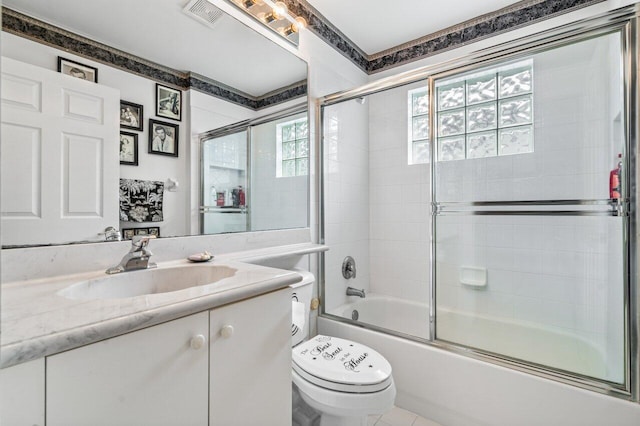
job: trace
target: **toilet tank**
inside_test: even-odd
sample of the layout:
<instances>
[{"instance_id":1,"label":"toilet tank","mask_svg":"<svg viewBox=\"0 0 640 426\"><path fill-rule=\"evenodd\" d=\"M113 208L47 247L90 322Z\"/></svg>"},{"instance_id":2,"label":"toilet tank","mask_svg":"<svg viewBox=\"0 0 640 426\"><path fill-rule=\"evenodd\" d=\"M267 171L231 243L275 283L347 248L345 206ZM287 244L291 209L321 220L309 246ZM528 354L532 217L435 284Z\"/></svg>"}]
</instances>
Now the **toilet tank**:
<instances>
[{"instance_id":1,"label":"toilet tank","mask_svg":"<svg viewBox=\"0 0 640 426\"><path fill-rule=\"evenodd\" d=\"M313 274L308 271L293 269L304 278L301 281L290 286L293 290L292 295L292 347L293 347L306 340L309 336L310 307L312 298L313 285L315 278Z\"/></svg>"}]
</instances>

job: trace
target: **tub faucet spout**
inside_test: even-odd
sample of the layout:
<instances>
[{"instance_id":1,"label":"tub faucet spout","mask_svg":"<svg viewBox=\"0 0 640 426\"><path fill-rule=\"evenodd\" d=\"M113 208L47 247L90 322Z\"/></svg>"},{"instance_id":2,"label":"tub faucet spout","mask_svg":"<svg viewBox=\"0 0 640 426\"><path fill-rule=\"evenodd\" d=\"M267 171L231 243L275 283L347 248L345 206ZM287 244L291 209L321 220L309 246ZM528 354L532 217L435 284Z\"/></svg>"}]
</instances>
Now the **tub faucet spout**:
<instances>
[{"instance_id":1,"label":"tub faucet spout","mask_svg":"<svg viewBox=\"0 0 640 426\"><path fill-rule=\"evenodd\" d=\"M358 289L351 287L347 287L346 294L349 296L357 296L363 298L367 297L366 296L365 291L364 289Z\"/></svg>"}]
</instances>

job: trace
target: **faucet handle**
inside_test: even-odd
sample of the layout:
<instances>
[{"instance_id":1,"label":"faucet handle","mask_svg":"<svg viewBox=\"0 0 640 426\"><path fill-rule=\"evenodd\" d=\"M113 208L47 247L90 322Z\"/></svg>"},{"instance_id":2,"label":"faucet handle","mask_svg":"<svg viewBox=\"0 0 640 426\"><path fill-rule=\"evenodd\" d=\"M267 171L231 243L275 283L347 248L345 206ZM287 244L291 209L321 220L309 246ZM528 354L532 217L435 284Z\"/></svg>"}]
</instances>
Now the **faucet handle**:
<instances>
[{"instance_id":1,"label":"faucet handle","mask_svg":"<svg viewBox=\"0 0 640 426\"><path fill-rule=\"evenodd\" d=\"M133 236L131 241L133 250L134 249L141 249L147 247L148 244L150 239L154 239L157 237L154 235L135 235L137 236Z\"/></svg>"},{"instance_id":2,"label":"faucet handle","mask_svg":"<svg viewBox=\"0 0 640 426\"><path fill-rule=\"evenodd\" d=\"M108 226L103 232L98 233L98 235L104 236L105 240L108 241L121 241L121 235L120 231L116 229L112 226Z\"/></svg>"}]
</instances>

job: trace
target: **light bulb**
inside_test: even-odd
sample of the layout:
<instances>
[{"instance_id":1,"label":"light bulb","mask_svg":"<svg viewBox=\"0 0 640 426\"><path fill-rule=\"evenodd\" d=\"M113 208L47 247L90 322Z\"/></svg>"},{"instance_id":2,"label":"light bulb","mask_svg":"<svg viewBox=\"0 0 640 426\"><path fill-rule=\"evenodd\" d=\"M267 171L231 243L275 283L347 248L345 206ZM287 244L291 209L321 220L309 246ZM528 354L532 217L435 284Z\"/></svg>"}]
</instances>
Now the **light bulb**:
<instances>
[{"instance_id":1,"label":"light bulb","mask_svg":"<svg viewBox=\"0 0 640 426\"><path fill-rule=\"evenodd\" d=\"M308 27L307 26L307 23L305 19L304 18L299 16L295 18L296 23L294 25L296 26L297 30Z\"/></svg>"},{"instance_id":2,"label":"light bulb","mask_svg":"<svg viewBox=\"0 0 640 426\"><path fill-rule=\"evenodd\" d=\"M278 30L282 35L287 36L298 32L298 28L297 28L296 24L292 24L287 27L279 27Z\"/></svg>"},{"instance_id":3,"label":"light bulb","mask_svg":"<svg viewBox=\"0 0 640 426\"><path fill-rule=\"evenodd\" d=\"M258 19L259 19L265 23L268 24L272 22L280 19L280 18L275 11L275 10L267 14L263 13L261 13L257 14Z\"/></svg>"},{"instance_id":4,"label":"light bulb","mask_svg":"<svg viewBox=\"0 0 640 426\"><path fill-rule=\"evenodd\" d=\"M279 1L274 4L273 12L278 16L281 16L286 14L288 10L288 9L285 3L281 1Z\"/></svg>"}]
</instances>

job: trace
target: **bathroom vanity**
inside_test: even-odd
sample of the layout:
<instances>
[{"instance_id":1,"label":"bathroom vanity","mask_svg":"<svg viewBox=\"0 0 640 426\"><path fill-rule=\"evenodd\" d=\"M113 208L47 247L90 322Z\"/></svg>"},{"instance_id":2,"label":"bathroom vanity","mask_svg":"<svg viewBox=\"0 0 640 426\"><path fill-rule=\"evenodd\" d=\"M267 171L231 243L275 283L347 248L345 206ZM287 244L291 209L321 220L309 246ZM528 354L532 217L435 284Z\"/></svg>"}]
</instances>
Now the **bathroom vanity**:
<instances>
[{"instance_id":1,"label":"bathroom vanity","mask_svg":"<svg viewBox=\"0 0 640 426\"><path fill-rule=\"evenodd\" d=\"M113 292L97 290L104 281L104 271L3 284L2 363L0 378L7 392L1 393L3 423L38 425L103 425L126 424L149 425L283 425L291 422L291 289L287 286L301 280L297 273L237 261L217 260L203 264L191 264L184 260L161 263L157 269L116 274L118 279L130 279L131 286L137 289L147 273L161 278L177 272L186 281L201 279L207 268L225 273L209 275L216 281L170 291L165 288L146 289L147 294L122 297L117 282L113 281Z\"/></svg>"}]
</instances>

